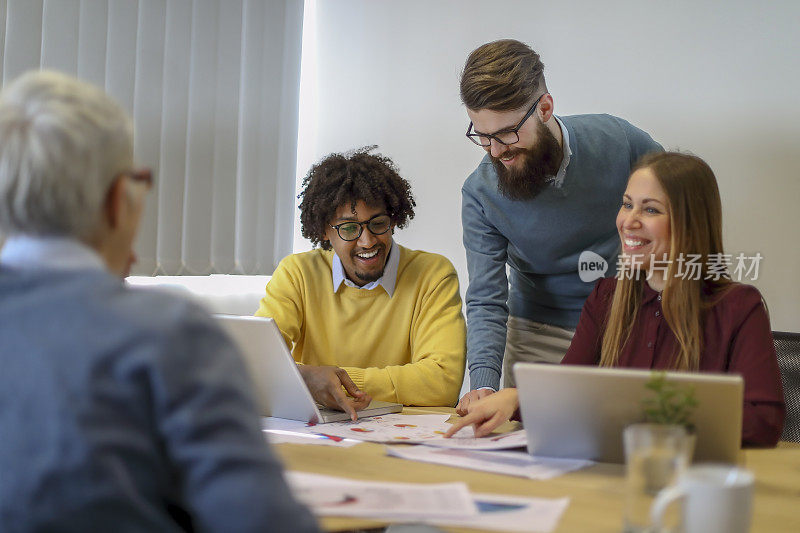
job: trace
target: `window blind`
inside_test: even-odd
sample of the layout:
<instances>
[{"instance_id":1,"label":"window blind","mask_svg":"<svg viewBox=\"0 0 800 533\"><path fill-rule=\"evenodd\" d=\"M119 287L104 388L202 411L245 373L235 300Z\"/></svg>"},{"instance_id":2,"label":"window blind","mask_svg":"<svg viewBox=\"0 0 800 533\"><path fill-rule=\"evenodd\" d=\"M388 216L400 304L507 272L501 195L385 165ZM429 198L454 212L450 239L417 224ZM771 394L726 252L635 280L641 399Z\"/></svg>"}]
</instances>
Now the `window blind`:
<instances>
[{"instance_id":1,"label":"window blind","mask_svg":"<svg viewBox=\"0 0 800 533\"><path fill-rule=\"evenodd\" d=\"M280 259L291 252L293 218L303 6L302 0L0 0L0 59L3 84L30 69L48 68L66 72L101 86L133 115L135 127L134 151L137 163L152 168L157 182L147 204L136 246L139 259L132 272L141 275L212 274L271 274Z\"/></svg>"}]
</instances>

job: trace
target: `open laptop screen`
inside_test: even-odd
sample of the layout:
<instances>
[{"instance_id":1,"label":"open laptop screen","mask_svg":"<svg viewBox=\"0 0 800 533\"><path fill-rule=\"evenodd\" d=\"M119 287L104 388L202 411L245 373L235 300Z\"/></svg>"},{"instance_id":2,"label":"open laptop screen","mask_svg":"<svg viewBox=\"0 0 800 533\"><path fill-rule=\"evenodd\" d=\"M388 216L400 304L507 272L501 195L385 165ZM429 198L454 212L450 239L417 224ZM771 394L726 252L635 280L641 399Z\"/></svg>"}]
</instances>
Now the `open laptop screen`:
<instances>
[{"instance_id":1,"label":"open laptop screen","mask_svg":"<svg viewBox=\"0 0 800 533\"><path fill-rule=\"evenodd\" d=\"M643 421L642 401L654 394L644 386L653 377L650 370L616 369L582 366L519 363L514 366L522 419L527 435L529 452L534 455L578 458L609 462L624 462L622 431L626 425ZM743 385L742 377L733 375L679 372L666 372L667 379L694 388L698 404L692 419L697 435L694 460L736 463L741 440Z\"/></svg>"},{"instance_id":2,"label":"open laptop screen","mask_svg":"<svg viewBox=\"0 0 800 533\"><path fill-rule=\"evenodd\" d=\"M225 315L213 315L239 346L255 386L258 397L259 407L263 415L317 423L348 420L349 416L341 411L321 408L315 403L277 326L272 318ZM402 404L374 401L358 413L359 418L402 411Z\"/></svg>"}]
</instances>

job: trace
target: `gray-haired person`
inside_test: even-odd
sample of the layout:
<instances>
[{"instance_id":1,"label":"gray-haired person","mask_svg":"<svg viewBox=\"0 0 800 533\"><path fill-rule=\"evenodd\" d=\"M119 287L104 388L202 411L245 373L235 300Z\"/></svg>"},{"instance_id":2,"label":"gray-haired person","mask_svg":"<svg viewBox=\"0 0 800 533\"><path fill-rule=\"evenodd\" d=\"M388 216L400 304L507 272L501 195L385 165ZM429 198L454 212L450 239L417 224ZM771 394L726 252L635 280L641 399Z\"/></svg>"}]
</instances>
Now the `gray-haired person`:
<instances>
[{"instance_id":1,"label":"gray-haired person","mask_svg":"<svg viewBox=\"0 0 800 533\"><path fill-rule=\"evenodd\" d=\"M133 166L131 120L102 90L60 73L27 73L7 86L0 96L0 232L8 238L0 254L0 520L3 531L175 531L186 529L209 531L317 531L315 519L290 495L279 465L263 439L251 386L238 351L207 314L188 302L166 295L128 289L122 281L133 259L132 247L151 180L150 172Z\"/></svg>"}]
</instances>

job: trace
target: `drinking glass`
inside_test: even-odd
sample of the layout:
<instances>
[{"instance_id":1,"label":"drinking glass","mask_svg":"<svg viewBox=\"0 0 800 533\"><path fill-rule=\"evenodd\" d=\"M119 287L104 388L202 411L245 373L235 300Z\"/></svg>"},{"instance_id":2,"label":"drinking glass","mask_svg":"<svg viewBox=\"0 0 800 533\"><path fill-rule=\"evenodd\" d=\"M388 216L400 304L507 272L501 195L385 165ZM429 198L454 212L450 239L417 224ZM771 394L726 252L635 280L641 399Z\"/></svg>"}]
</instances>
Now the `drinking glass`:
<instances>
[{"instance_id":1,"label":"drinking glass","mask_svg":"<svg viewBox=\"0 0 800 533\"><path fill-rule=\"evenodd\" d=\"M673 485L686 468L690 460L690 447L685 428L677 425L643 424L635 424L625 428L623 435L626 463L626 483L624 517L624 533L655 533L650 518L650 509L655 497L663 488ZM666 524L672 517L667 516Z\"/></svg>"}]
</instances>

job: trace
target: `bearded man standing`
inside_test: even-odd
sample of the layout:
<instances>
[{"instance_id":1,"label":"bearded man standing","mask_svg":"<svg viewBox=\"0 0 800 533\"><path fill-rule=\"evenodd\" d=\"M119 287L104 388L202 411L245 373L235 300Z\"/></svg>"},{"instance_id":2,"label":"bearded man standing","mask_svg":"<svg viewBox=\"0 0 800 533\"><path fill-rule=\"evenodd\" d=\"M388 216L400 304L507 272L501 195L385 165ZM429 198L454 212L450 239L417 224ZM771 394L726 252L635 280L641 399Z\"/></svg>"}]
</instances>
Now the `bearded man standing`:
<instances>
[{"instance_id":1,"label":"bearded man standing","mask_svg":"<svg viewBox=\"0 0 800 533\"><path fill-rule=\"evenodd\" d=\"M466 136L488 153L462 186L462 220L469 275L466 303L468 331L467 344L471 389L458 403L458 414L466 414L469 403L498 390L503 369L505 386L514 386L511 364L518 361L559 363L568 349L583 304L594 283L581 281L578 270L581 252L592 252L604 258L613 274L619 243L614 221L630 170L642 154L663 149L645 132L618 117L603 114L556 117L553 96L548 92L539 55L524 43L514 40L501 40L482 45L469 55L461 76L460 95L471 120Z\"/></svg>"}]
</instances>

